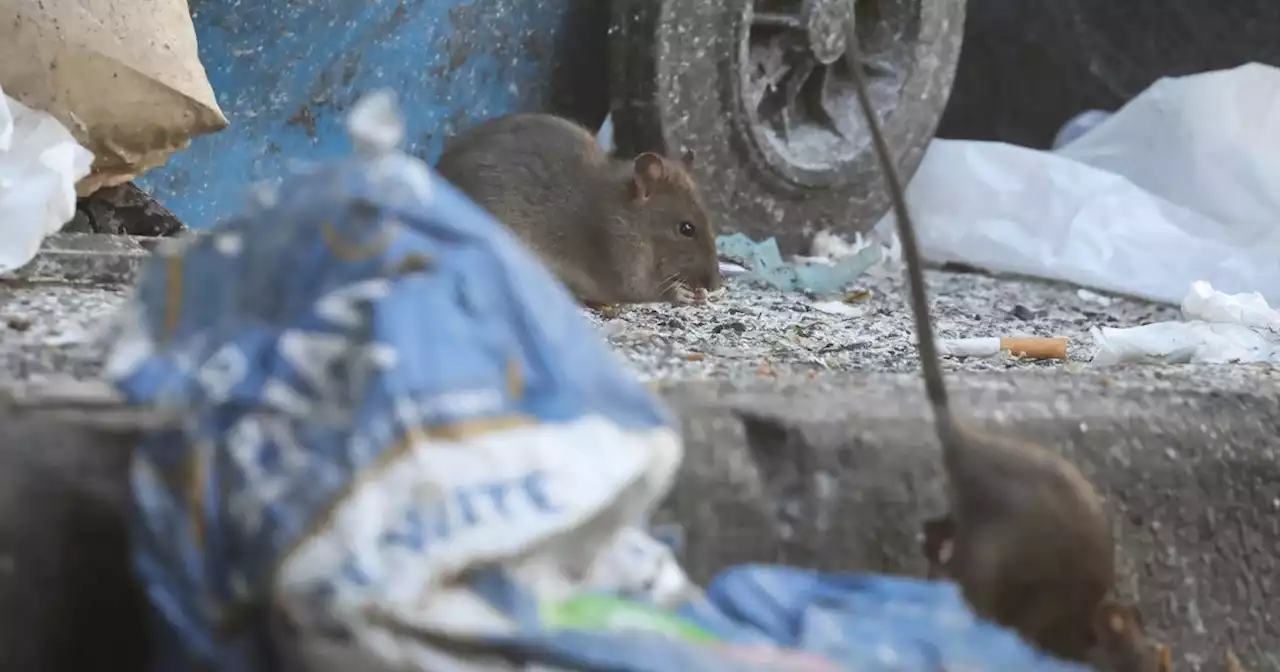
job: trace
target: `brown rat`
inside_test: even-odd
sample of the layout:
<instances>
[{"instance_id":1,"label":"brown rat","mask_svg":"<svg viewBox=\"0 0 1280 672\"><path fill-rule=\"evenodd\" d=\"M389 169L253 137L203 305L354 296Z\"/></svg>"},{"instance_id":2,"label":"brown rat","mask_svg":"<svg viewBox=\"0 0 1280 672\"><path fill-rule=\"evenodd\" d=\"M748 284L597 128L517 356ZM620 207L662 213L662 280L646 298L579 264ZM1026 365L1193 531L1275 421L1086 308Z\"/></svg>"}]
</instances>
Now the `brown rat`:
<instances>
[{"instance_id":1,"label":"brown rat","mask_svg":"<svg viewBox=\"0 0 1280 672\"><path fill-rule=\"evenodd\" d=\"M1098 672L1172 672L1171 649L1147 635L1139 610L1105 598L1094 612L1088 632L1091 638L1082 659ZM924 537L922 547L928 563L928 577L932 579L951 578L948 571L953 549L955 526L950 516L927 520L923 525Z\"/></svg>"},{"instance_id":2,"label":"brown rat","mask_svg":"<svg viewBox=\"0 0 1280 672\"><path fill-rule=\"evenodd\" d=\"M714 228L686 163L651 153L644 153L627 162L606 155L588 130L568 120L545 114L515 114L488 120L459 135L448 144L436 168L442 176L502 222L533 250L581 301L591 304L639 303L666 300L675 303L701 302L721 285Z\"/></svg>"},{"instance_id":3,"label":"brown rat","mask_svg":"<svg viewBox=\"0 0 1280 672\"><path fill-rule=\"evenodd\" d=\"M1081 662L1090 653L1096 616L1115 577L1113 538L1099 495L1077 468L1057 454L1033 443L987 433L959 421L951 411L932 329L922 262L914 229L893 160L868 97L856 44L851 44L845 55L893 206L904 257L923 376L949 483L951 537L947 569L978 616L1011 628L1049 654Z\"/></svg>"},{"instance_id":4,"label":"brown rat","mask_svg":"<svg viewBox=\"0 0 1280 672\"><path fill-rule=\"evenodd\" d=\"M1166 645L1155 641L1147 635L1139 612L1133 607L1106 601L1099 607L1094 618L1094 642L1085 661L1098 672L1172 672L1172 656L1170 648Z\"/></svg>"}]
</instances>

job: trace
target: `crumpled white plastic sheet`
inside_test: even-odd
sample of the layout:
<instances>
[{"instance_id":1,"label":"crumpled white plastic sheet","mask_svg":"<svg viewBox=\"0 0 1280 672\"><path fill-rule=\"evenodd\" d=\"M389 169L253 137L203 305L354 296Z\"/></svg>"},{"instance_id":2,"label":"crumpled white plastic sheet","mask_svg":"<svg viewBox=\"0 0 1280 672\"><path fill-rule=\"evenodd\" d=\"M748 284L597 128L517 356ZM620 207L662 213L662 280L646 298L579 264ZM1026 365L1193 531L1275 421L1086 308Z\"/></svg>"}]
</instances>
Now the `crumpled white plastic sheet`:
<instances>
[{"instance_id":1,"label":"crumpled white plastic sheet","mask_svg":"<svg viewBox=\"0 0 1280 672\"><path fill-rule=\"evenodd\" d=\"M1273 304L1280 303L1280 103L1280 68L1252 63L1232 69L1159 80L1115 114L1055 153L993 142L934 140L907 191L925 256L935 262L960 262L989 270L1042 277L1172 303L1178 302L1189 283L1202 279L1229 293L1260 291ZM883 231L894 225L891 213L879 225Z\"/></svg>"},{"instance_id":2,"label":"crumpled white plastic sheet","mask_svg":"<svg viewBox=\"0 0 1280 672\"><path fill-rule=\"evenodd\" d=\"M94 158L92 154L76 142L68 130L48 113L30 108L4 94L0 89L0 273L12 271L29 263L38 251L41 243L46 236L57 231L74 216L76 199L75 184L88 174Z\"/></svg>"},{"instance_id":3,"label":"crumpled white plastic sheet","mask_svg":"<svg viewBox=\"0 0 1280 672\"><path fill-rule=\"evenodd\" d=\"M1098 349L1093 359L1094 365L1109 365L1133 361L1175 363L1280 363L1280 311L1270 307L1265 299L1257 292L1231 295L1213 289L1209 283L1201 281L1193 284L1181 307L1185 322L1163 322L1128 328L1091 328L1091 334Z\"/></svg>"}]
</instances>

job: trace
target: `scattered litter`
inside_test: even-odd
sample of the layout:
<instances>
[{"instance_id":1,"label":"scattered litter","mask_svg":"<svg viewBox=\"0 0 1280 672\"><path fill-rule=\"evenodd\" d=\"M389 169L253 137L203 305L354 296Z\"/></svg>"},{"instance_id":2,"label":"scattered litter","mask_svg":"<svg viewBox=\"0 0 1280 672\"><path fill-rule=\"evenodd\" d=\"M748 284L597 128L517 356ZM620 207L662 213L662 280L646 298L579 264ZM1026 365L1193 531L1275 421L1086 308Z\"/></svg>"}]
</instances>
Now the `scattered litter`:
<instances>
[{"instance_id":1,"label":"scattered litter","mask_svg":"<svg viewBox=\"0 0 1280 672\"><path fill-rule=\"evenodd\" d=\"M719 269L722 277L727 278L737 277L747 272L746 268L740 264L729 260L721 259L719 262Z\"/></svg>"},{"instance_id":2,"label":"scattered litter","mask_svg":"<svg viewBox=\"0 0 1280 672\"><path fill-rule=\"evenodd\" d=\"M1260 294L1256 292L1228 295L1213 289L1209 283L1201 281L1193 284L1191 290L1182 303L1183 318L1203 320L1210 322L1232 322L1255 328L1280 331L1280 312L1270 307L1266 299Z\"/></svg>"},{"instance_id":3,"label":"scattered litter","mask_svg":"<svg viewBox=\"0 0 1280 672\"><path fill-rule=\"evenodd\" d=\"M960 357L983 357L996 355L1003 351L1008 351L1015 356L1039 359L1055 359L1066 360L1069 339L1062 337L986 337L979 338L942 339L938 340L939 354Z\"/></svg>"},{"instance_id":4,"label":"scattered litter","mask_svg":"<svg viewBox=\"0 0 1280 672\"><path fill-rule=\"evenodd\" d=\"M859 317L864 316L868 311L867 307L855 306L843 301L822 301L809 304L815 309L824 313L849 317Z\"/></svg>"},{"instance_id":5,"label":"scattered litter","mask_svg":"<svg viewBox=\"0 0 1280 672\"><path fill-rule=\"evenodd\" d=\"M1241 363L1280 362L1280 311L1271 308L1259 293L1229 295L1213 289L1208 282L1195 282L1182 304L1183 321L1168 321L1127 328L1096 327L1090 330L1098 350L1092 362L1098 366L1137 361L1168 363Z\"/></svg>"},{"instance_id":6,"label":"scattered litter","mask_svg":"<svg viewBox=\"0 0 1280 672\"><path fill-rule=\"evenodd\" d=\"M833 261L844 258L854 256L874 243L863 238L860 234L851 242L839 235L827 230L823 230L815 234L811 242L811 248L810 252L812 257L823 258Z\"/></svg>"},{"instance_id":7,"label":"scattered litter","mask_svg":"<svg viewBox=\"0 0 1280 672\"><path fill-rule=\"evenodd\" d=\"M872 295L851 305L868 311L863 317L835 316L819 311L805 295L737 285L734 280L724 298L711 304L674 307L657 304L625 306L611 319L592 313L588 315L639 377L652 380L739 379L754 377L757 365L767 362L780 377L832 371L918 372L915 335L902 277L864 277L858 280L858 291ZM1052 283L931 270L926 274L934 297L934 324L940 339L988 336L994 334L1068 338L1068 356L1073 362L1088 363L1094 354L1089 328L1094 325L1124 326L1178 318L1178 308L1120 297L1106 309L1078 298L1075 287ZM1062 368L1061 360L993 356L949 359L947 368L970 372ZM1007 309L1021 302L1033 302L1038 308L1034 321L1025 321ZM689 362L679 356L688 350L707 354L704 360Z\"/></svg>"},{"instance_id":8,"label":"scattered litter","mask_svg":"<svg viewBox=\"0 0 1280 672\"><path fill-rule=\"evenodd\" d=\"M45 237L57 231L75 216L76 198L75 184L89 173L94 156L77 143L68 130L51 115L28 107L0 91L0 232L4 233L0 246L0 274L22 268L33 259Z\"/></svg>"},{"instance_id":9,"label":"scattered litter","mask_svg":"<svg viewBox=\"0 0 1280 672\"><path fill-rule=\"evenodd\" d=\"M1102 295L1084 288L1079 288L1076 293L1080 298L1087 301L1098 305L1104 307L1110 306L1113 301L1112 297Z\"/></svg>"},{"instance_id":10,"label":"scattered litter","mask_svg":"<svg viewBox=\"0 0 1280 672\"><path fill-rule=\"evenodd\" d=\"M192 421L144 437L132 463L135 563L156 613L157 669L203 668L221 672L308 668L321 652L351 669L509 670L551 667L586 671L859 669L874 672L960 669L1084 672L1084 667L1047 659L1006 629L976 619L954 583L757 565L728 568L704 590L690 582L670 550L644 532L647 515L668 492L683 452L674 420L653 394L621 370L564 288L497 223L411 158L372 152L283 181L274 201L149 257L134 299L121 313L107 374L132 403L180 405Z\"/></svg>"},{"instance_id":11,"label":"scattered litter","mask_svg":"<svg viewBox=\"0 0 1280 672\"><path fill-rule=\"evenodd\" d=\"M747 271L737 276L741 282L788 292L808 292L819 295L837 292L861 276L871 267L881 260L881 249L870 245L849 256L833 259L822 257L799 257L791 262L784 261L773 237L758 243L739 232L717 238L717 248L722 256L740 262Z\"/></svg>"},{"instance_id":12,"label":"scattered litter","mask_svg":"<svg viewBox=\"0 0 1280 672\"><path fill-rule=\"evenodd\" d=\"M1280 67L1252 64L1226 70L1159 80L1109 118L1055 153L993 142L933 140L907 191L924 255L933 262L959 262L983 269L1066 281L1081 286L1177 304L1189 283L1201 278L1230 293L1259 289L1273 305L1280 299L1280 161L1275 161L1275 148L1280 146L1280 124L1274 123L1274 110L1280 107ZM886 230L894 224L891 212L876 228Z\"/></svg>"}]
</instances>

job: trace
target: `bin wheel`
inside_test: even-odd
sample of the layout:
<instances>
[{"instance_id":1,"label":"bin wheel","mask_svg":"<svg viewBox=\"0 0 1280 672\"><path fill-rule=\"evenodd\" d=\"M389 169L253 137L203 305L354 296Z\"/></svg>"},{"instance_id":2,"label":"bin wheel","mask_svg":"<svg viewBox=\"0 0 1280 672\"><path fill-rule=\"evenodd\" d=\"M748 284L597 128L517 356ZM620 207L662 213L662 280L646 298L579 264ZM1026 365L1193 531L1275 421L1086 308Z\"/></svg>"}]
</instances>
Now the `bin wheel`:
<instances>
[{"instance_id":1,"label":"bin wheel","mask_svg":"<svg viewBox=\"0 0 1280 672\"><path fill-rule=\"evenodd\" d=\"M774 236L785 252L803 252L811 235L826 228L846 234L870 229L889 207L843 54L851 31L862 45L871 95L904 178L915 172L945 106L963 39L964 0L666 0L614 0L609 61L613 70L611 109L619 155L633 155L642 151L693 152L695 173L722 232L739 231L758 239Z\"/></svg>"}]
</instances>

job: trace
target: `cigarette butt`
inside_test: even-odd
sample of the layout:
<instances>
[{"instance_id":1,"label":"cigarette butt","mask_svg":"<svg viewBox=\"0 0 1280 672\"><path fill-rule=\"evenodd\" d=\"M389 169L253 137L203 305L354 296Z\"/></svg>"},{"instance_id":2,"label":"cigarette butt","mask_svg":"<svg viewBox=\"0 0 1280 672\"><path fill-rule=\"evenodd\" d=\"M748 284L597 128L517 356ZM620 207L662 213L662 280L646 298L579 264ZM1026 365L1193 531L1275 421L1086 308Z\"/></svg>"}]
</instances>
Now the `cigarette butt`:
<instances>
[{"instance_id":1,"label":"cigarette butt","mask_svg":"<svg viewBox=\"0 0 1280 672\"><path fill-rule=\"evenodd\" d=\"M984 357L996 355L1000 352L1002 339L998 338L991 338L981 337L977 338L941 339L937 343L939 355L961 357Z\"/></svg>"},{"instance_id":2,"label":"cigarette butt","mask_svg":"<svg viewBox=\"0 0 1280 672\"><path fill-rule=\"evenodd\" d=\"M1010 350L1014 355L1031 358L1042 359L1067 359L1067 353L1068 337L1006 337L1000 339L1000 348Z\"/></svg>"}]
</instances>

